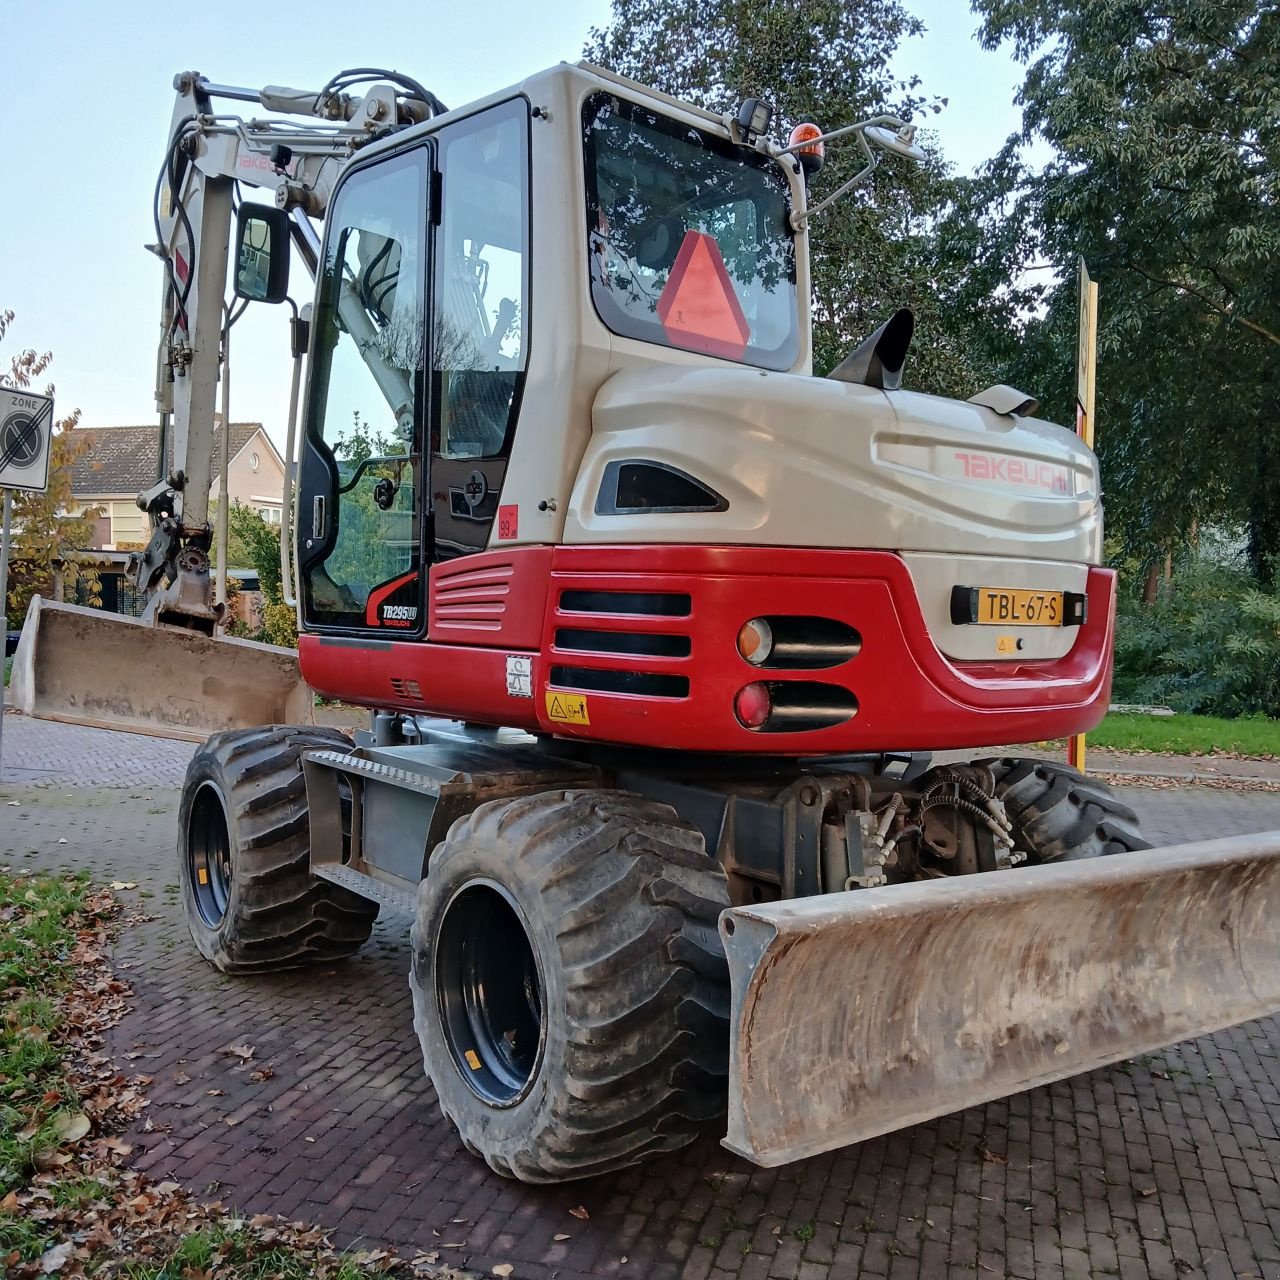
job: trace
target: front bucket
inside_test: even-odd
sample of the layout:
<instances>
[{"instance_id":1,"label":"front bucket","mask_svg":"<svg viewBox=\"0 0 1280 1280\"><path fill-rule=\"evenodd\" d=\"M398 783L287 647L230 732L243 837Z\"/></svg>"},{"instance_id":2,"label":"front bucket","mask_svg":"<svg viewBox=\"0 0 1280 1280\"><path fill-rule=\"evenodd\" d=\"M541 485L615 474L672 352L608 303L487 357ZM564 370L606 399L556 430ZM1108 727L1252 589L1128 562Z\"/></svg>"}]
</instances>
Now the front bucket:
<instances>
[{"instance_id":1,"label":"front bucket","mask_svg":"<svg viewBox=\"0 0 1280 1280\"><path fill-rule=\"evenodd\" d=\"M726 1147L761 1165L776 1165L860 1141L1280 1010L1280 831L1065 863L863 890L727 910L720 918L732 979L731 1079Z\"/></svg>"},{"instance_id":2,"label":"front bucket","mask_svg":"<svg viewBox=\"0 0 1280 1280\"><path fill-rule=\"evenodd\" d=\"M214 638L194 632L150 626L128 616L47 601L38 596L32 598L15 657L11 678L12 702L18 709L36 717L200 742L217 731L273 723L310 724L314 718L311 692L301 679L295 651L234 638Z\"/></svg>"}]
</instances>

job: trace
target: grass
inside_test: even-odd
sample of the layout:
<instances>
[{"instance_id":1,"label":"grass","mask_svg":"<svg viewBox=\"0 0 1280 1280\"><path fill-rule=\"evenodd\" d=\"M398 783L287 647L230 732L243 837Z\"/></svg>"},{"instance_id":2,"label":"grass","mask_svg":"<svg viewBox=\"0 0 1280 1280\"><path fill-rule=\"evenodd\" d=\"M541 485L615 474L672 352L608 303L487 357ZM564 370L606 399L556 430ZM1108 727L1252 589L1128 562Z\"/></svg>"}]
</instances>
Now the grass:
<instances>
[{"instance_id":1,"label":"grass","mask_svg":"<svg viewBox=\"0 0 1280 1280\"><path fill-rule=\"evenodd\" d=\"M23 877L0 873L0 989L4 1000L0 1016L0 1197L22 1184L34 1173L37 1154L57 1149L59 1128L72 1116L77 1095L63 1069L62 1053L55 1040L59 1020L57 999L70 983L70 953L75 941L74 920L86 901L86 878ZM0 1227L0 1246L5 1238Z\"/></svg>"},{"instance_id":2,"label":"grass","mask_svg":"<svg viewBox=\"0 0 1280 1280\"><path fill-rule=\"evenodd\" d=\"M88 1130L66 1038L74 1034L73 1024L64 1027L71 1000L86 1000L85 987L74 982L85 961L84 939L94 931L100 940L104 894L92 890L86 876L19 875L0 871L0 1276L34 1277L61 1269L68 1259L55 1256L73 1239L99 1241L75 1253L76 1273L92 1277L104 1269L132 1280L184 1280L213 1274L224 1280L364 1280L386 1274L388 1254L337 1255L318 1230L287 1226L268 1215L250 1219L228 1217L214 1206L199 1207L174 1184L137 1195L147 1185L142 1176L103 1162L97 1141L76 1145ZM79 1023L86 1011L76 1006L71 1022ZM42 1213L29 1212L38 1195ZM137 1210L150 1201L151 1212Z\"/></svg>"},{"instance_id":3,"label":"grass","mask_svg":"<svg viewBox=\"0 0 1280 1280\"><path fill-rule=\"evenodd\" d=\"M1088 745L1093 748L1189 755L1229 754L1253 757L1280 757L1280 721L1258 717L1231 719L1192 715L1154 716L1111 713L1088 736Z\"/></svg>"},{"instance_id":4,"label":"grass","mask_svg":"<svg viewBox=\"0 0 1280 1280\"><path fill-rule=\"evenodd\" d=\"M122 1274L132 1280L182 1280L193 1275L206 1275L216 1265L218 1275L241 1280L310 1280L314 1273L312 1259L287 1248L265 1247L250 1234L240 1230L214 1228L195 1232L184 1239L170 1257L162 1262L132 1263L126 1266ZM332 1280L359 1280L370 1273L348 1258L342 1261L330 1275Z\"/></svg>"}]
</instances>

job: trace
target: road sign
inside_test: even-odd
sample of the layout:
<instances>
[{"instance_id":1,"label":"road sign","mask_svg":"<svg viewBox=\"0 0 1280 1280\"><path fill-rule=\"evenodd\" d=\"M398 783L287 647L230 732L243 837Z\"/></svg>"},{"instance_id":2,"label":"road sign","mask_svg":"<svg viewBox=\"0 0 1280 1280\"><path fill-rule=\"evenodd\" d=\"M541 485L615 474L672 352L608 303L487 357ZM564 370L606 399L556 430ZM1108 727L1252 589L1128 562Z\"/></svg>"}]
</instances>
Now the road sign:
<instances>
[{"instance_id":1,"label":"road sign","mask_svg":"<svg viewBox=\"0 0 1280 1280\"><path fill-rule=\"evenodd\" d=\"M8 388L0 388L0 489L19 489L43 492L47 489L50 447L53 419L53 401L51 397Z\"/></svg>"}]
</instances>

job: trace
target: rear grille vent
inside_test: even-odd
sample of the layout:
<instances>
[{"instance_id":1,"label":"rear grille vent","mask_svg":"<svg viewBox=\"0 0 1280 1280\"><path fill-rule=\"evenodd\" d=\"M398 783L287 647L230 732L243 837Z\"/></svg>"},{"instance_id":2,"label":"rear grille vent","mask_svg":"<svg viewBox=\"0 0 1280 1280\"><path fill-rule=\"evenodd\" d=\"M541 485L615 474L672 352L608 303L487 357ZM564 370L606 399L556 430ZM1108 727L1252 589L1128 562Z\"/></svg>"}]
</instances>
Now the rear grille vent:
<instances>
[{"instance_id":1,"label":"rear grille vent","mask_svg":"<svg viewBox=\"0 0 1280 1280\"><path fill-rule=\"evenodd\" d=\"M550 676L551 684L562 689L629 694L669 698L686 698L689 692L689 680L684 676L566 666L552 666Z\"/></svg>"},{"instance_id":2,"label":"rear grille vent","mask_svg":"<svg viewBox=\"0 0 1280 1280\"><path fill-rule=\"evenodd\" d=\"M390 685L395 695L400 698L421 703L425 701L418 682L413 679L390 677Z\"/></svg>"},{"instance_id":3,"label":"rear grille vent","mask_svg":"<svg viewBox=\"0 0 1280 1280\"><path fill-rule=\"evenodd\" d=\"M563 612L636 616L687 617L691 614L691 596L685 593L584 590L566 590L561 593L560 608Z\"/></svg>"},{"instance_id":4,"label":"rear grille vent","mask_svg":"<svg viewBox=\"0 0 1280 1280\"><path fill-rule=\"evenodd\" d=\"M636 656L681 658L690 656L691 650L691 637L680 635L635 633L573 628L559 628L556 633L556 646L560 649L594 653Z\"/></svg>"}]
</instances>

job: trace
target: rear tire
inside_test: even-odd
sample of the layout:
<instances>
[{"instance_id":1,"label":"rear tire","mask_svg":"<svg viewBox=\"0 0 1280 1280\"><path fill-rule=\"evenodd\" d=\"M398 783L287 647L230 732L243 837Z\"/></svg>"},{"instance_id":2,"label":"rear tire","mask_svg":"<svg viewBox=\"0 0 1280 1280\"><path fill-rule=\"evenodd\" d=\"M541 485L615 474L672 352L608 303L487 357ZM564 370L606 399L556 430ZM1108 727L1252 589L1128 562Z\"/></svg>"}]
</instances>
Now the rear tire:
<instances>
[{"instance_id":1,"label":"rear tire","mask_svg":"<svg viewBox=\"0 0 1280 1280\"><path fill-rule=\"evenodd\" d=\"M706 853L701 835L666 806L634 795L607 791L568 791L484 804L456 823L433 853L419 894L410 975L418 1037L442 1110L458 1130L463 1144L500 1174L536 1184L602 1174L687 1145L726 1109L729 991L727 964L717 930L719 913L729 905L725 875Z\"/></svg>"},{"instance_id":2,"label":"rear tire","mask_svg":"<svg viewBox=\"0 0 1280 1280\"><path fill-rule=\"evenodd\" d=\"M995 776L997 798L1002 800L1014 827L1016 848L1027 852L1032 863L1069 861L1151 848L1141 835L1136 813L1117 798L1107 785L1066 765L1034 759L1004 759L977 762L990 768Z\"/></svg>"},{"instance_id":3,"label":"rear tire","mask_svg":"<svg viewBox=\"0 0 1280 1280\"><path fill-rule=\"evenodd\" d=\"M350 740L335 730L312 727L268 726L213 735L196 753L187 771L180 807L178 853L183 906L190 931L199 952L224 973L237 974L278 971L339 959L357 950L370 936L378 905L310 874L310 830L301 753L311 749L350 750Z\"/></svg>"}]
</instances>

